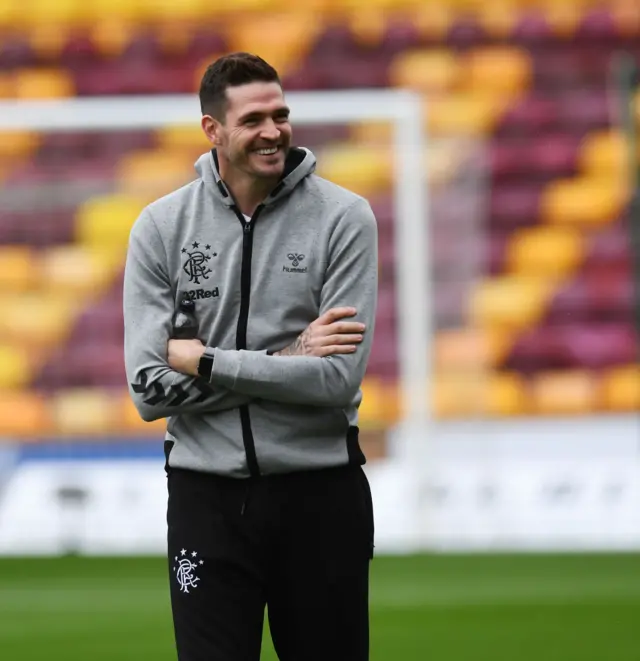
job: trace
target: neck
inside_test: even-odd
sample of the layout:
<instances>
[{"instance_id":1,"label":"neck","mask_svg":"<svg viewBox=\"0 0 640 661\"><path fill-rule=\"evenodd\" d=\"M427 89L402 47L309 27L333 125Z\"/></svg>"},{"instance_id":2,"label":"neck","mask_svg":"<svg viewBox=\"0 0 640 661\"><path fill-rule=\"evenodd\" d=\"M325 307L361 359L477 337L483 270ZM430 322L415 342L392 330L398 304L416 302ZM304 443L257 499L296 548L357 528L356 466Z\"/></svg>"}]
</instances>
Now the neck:
<instances>
[{"instance_id":1,"label":"neck","mask_svg":"<svg viewBox=\"0 0 640 661\"><path fill-rule=\"evenodd\" d=\"M277 182L270 179L256 179L248 177L242 173L237 173L230 171L225 171L221 163L220 172L221 177L233 196L236 204L242 213L248 216L252 216L256 209L276 186Z\"/></svg>"}]
</instances>

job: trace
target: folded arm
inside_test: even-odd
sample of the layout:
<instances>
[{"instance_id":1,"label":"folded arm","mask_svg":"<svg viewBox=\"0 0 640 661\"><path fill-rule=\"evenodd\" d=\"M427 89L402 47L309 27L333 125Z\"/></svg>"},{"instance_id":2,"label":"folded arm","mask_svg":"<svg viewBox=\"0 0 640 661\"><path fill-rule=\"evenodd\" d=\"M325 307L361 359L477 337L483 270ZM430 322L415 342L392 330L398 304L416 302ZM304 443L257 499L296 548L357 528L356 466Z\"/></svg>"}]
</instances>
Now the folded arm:
<instances>
[{"instance_id":1,"label":"folded arm","mask_svg":"<svg viewBox=\"0 0 640 661\"><path fill-rule=\"evenodd\" d=\"M130 394L137 409L143 419L149 421L187 413L213 412L237 407L253 399L248 395L230 391L220 385L212 385L204 380L185 375L171 369L167 362L167 345L171 336L174 311L174 296L167 271L166 254L160 235L149 212L145 209L132 228L127 255L124 280L123 306L125 337L125 365Z\"/></svg>"},{"instance_id":2,"label":"folded arm","mask_svg":"<svg viewBox=\"0 0 640 661\"><path fill-rule=\"evenodd\" d=\"M378 276L377 233L375 218L369 204L360 199L347 212L338 224L331 239L329 262L321 295L320 315L333 308L349 306L356 309L355 321L362 322L366 328L363 338L356 351L322 357L298 355L268 355L262 352L225 350L215 349L211 383L251 396L287 403L326 406L345 406L354 400L364 376L372 342L376 309Z\"/></svg>"}]
</instances>

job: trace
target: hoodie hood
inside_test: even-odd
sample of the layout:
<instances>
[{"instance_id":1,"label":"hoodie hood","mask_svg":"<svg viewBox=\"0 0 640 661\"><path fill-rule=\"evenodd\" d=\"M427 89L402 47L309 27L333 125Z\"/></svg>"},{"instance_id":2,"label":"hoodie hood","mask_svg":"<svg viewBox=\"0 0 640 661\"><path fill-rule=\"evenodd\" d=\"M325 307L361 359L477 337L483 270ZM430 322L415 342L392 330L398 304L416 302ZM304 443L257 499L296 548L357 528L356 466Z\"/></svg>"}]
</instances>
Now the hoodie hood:
<instances>
[{"instance_id":1,"label":"hoodie hood","mask_svg":"<svg viewBox=\"0 0 640 661\"><path fill-rule=\"evenodd\" d=\"M286 196L305 178L315 171L316 159L314 155L309 149L300 147L292 147L287 155L284 172L278 184L264 202L266 206ZM195 163L195 169L199 176L204 182L213 184L217 192L226 206L232 206L234 202L233 198L220 176L218 160L216 149L212 149L211 151L200 156Z\"/></svg>"}]
</instances>

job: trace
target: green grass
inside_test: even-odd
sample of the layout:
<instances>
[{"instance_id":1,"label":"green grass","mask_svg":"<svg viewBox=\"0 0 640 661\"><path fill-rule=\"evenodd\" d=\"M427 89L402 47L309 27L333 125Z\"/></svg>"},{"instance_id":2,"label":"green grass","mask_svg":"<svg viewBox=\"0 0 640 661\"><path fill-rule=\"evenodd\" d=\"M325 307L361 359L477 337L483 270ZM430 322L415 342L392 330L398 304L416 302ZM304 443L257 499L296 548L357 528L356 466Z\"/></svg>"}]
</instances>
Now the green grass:
<instances>
[{"instance_id":1,"label":"green grass","mask_svg":"<svg viewBox=\"0 0 640 661\"><path fill-rule=\"evenodd\" d=\"M372 661L640 661L640 555L482 556L421 556L401 558L377 557L372 566L371 620L372 624ZM63 661L175 660L164 561L158 558L124 559L68 558L60 559L0 559L0 658L19 661ZM276 659L265 631L264 661Z\"/></svg>"}]
</instances>

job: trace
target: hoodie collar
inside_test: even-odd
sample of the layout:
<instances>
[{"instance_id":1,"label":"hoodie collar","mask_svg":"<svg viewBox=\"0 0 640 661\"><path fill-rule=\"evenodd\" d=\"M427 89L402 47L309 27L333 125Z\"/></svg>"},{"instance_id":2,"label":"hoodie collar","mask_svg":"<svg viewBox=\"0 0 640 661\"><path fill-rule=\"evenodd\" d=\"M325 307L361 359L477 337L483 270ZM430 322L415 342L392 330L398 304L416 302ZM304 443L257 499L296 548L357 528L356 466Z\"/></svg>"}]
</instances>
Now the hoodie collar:
<instances>
[{"instance_id":1,"label":"hoodie collar","mask_svg":"<svg viewBox=\"0 0 640 661\"><path fill-rule=\"evenodd\" d=\"M315 171L316 159L313 153L308 148L292 147L287 155L284 172L278 184L263 203L268 205L288 195L302 180ZM214 184L215 189L226 206L232 206L234 202L233 198L219 173L218 159L216 150L212 149L211 151L200 156L195 163L196 171L203 181Z\"/></svg>"}]
</instances>

